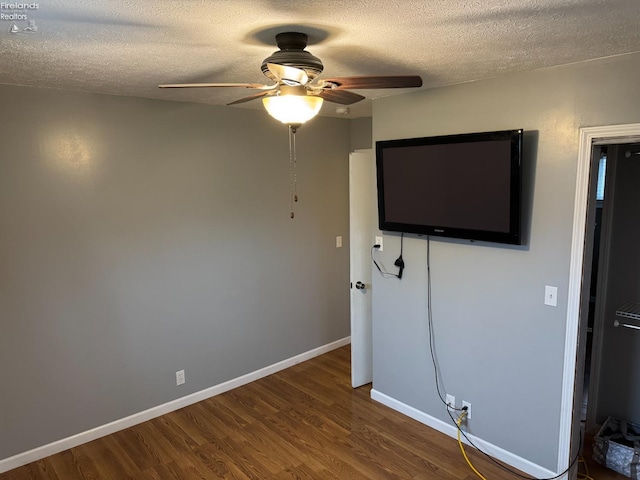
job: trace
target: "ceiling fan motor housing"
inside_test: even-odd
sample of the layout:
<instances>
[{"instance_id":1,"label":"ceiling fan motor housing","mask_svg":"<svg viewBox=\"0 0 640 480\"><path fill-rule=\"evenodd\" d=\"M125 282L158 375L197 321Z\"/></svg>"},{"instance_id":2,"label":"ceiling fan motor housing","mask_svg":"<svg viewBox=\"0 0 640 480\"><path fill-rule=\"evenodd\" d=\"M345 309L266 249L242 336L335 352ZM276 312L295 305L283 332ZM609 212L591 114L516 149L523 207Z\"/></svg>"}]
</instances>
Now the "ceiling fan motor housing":
<instances>
[{"instance_id":1,"label":"ceiling fan motor housing","mask_svg":"<svg viewBox=\"0 0 640 480\"><path fill-rule=\"evenodd\" d=\"M306 34L297 32L284 32L276 35L276 42L280 50L275 52L270 56L263 60L261 67L263 74L275 82L279 82L269 70L267 64L272 63L296 68L304 70L311 81L323 72L323 65L321 60L305 50L307 45L308 37Z\"/></svg>"}]
</instances>

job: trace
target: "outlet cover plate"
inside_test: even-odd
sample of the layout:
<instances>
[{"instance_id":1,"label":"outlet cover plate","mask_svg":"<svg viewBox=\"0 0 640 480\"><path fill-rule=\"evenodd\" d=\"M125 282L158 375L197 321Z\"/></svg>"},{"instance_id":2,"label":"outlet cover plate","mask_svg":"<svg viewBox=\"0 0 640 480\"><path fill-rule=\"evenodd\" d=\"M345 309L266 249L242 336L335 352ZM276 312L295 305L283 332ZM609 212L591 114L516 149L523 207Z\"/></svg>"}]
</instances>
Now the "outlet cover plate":
<instances>
[{"instance_id":1,"label":"outlet cover plate","mask_svg":"<svg viewBox=\"0 0 640 480\"><path fill-rule=\"evenodd\" d=\"M447 409L450 411L454 411L455 407L455 396L448 394L446 394L445 398L447 405Z\"/></svg>"},{"instance_id":2,"label":"outlet cover plate","mask_svg":"<svg viewBox=\"0 0 640 480\"><path fill-rule=\"evenodd\" d=\"M545 286L545 297L544 304L550 306L556 307L557 306L557 302L558 288L554 286Z\"/></svg>"},{"instance_id":3,"label":"outlet cover plate","mask_svg":"<svg viewBox=\"0 0 640 480\"><path fill-rule=\"evenodd\" d=\"M471 403L463 400L462 403L462 408L467 407L466 418L467 420L471 420L472 417L471 416L472 411L471 408Z\"/></svg>"}]
</instances>

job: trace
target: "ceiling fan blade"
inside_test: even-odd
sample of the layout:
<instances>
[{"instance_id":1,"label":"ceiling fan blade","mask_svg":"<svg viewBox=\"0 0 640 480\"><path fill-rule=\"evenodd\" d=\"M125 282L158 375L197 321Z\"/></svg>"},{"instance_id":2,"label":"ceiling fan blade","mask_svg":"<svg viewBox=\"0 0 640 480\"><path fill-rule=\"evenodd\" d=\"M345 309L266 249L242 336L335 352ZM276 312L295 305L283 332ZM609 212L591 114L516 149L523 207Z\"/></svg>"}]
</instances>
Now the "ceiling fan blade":
<instances>
[{"instance_id":1,"label":"ceiling fan blade","mask_svg":"<svg viewBox=\"0 0 640 480\"><path fill-rule=\"evenodd\" d=\"M267 85L255 83L196 83L194 84L163 84L159 85L159 88L199 88L222 87L232 87L245 88L256 89L269 90L277 87L277 84L273 85Z\"/></svg>"},{"instance_id":2,"label":"ceiling fan blade","mask_svg":"<svg viewBox=\"0 0 640 480\"><path fill-rule=\"evenodd\" d=\"M264 91L239 99L227 104L228 105L235 105L251 101L262 97L267 96L272 94L272 92L268 91Z\"/></svg>"},{"instance_id":3,"label":"ceiling fan blade","mask_svg":"<svg viewBox=\"0 0 640 480\"><path fill-rule=\"evenodd\" d=\"M340 77L329 78L322 80L326 83L336 84L338 89L373 89L396 88L409 88L422 86L422 80L420 76L414 75L404 75L402 76L362 76Z\"/></svg>"},{"instance_id":4,"label":"ceiling fan blade","mask_svg":"<svg viewBox=\"0 0 640 480\"><path fill-rule=\"evenodd\" d=\"M305 71L301 69L293 67L272 63L268 63L267 66L270 72L277 78L287 85L292 86L305 85L308 83L309 79Z\"/></svg>"},{"instance_id":5,"label":"ceiling fan blade","mask_svg":"<svg viewBox=\"0 0 640 480\"><path fill-rule=\"evenodd\" d=\"M350 105L358 102L366 98L361 95L347 90L335 89L328 89L320 91L319 96L327 101L344 105Z\"/></svg>"}]
</instances>

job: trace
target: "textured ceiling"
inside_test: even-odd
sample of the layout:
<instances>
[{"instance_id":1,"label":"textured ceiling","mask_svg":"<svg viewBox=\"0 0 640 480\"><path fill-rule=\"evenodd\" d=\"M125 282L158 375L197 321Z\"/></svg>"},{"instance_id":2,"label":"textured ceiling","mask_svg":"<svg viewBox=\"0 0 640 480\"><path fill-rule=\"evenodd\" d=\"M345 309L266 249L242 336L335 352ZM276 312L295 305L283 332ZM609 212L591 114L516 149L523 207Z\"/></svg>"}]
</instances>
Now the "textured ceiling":
<instances>
[{"instance_id":1,"label":"textured ceiling","mask_svg":"<svg viewBox=\"0 0 640 480\"><path fill-rule=\"evenodd\" d=\"M35 8L18 10L26 5L9 5L32 0L8 0L2 3L0 26L0 83L36 86L221 105L255 92L242 89L158 89L159 83L210 82L266 82L260 70L261 61L276 50L274 35L282 31L301 31L310 35L308 50L324 62L324 76L421 74L425 89L471 81L521 71L640 51L640 0L428 0L414 1L386 0L317 1L255 0L44 0L26 4ZM370 114L370 99L350 106L350 118ZM358 92L372 98L399 93L395 90L366 90ZM336 105L326 102L321 114L337 116ZM227 108L261 108L259 100ZM38 29L34 32L23 31L30 25Z\"/></svg>"}]
</instances>

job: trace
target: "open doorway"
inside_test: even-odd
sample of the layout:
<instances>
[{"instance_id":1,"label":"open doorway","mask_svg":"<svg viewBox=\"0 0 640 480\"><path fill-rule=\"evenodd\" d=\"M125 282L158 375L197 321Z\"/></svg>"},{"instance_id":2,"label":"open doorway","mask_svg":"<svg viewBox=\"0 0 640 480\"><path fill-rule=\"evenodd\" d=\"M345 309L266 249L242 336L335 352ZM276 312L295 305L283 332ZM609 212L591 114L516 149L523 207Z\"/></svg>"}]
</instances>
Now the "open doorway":
<instances>
[{"instance_id":1,"label":"open doorway","mask_svg":"<svg viewBox=\"0 0 640 480\"><path fill-rule=\"evenodd\" d=\"M576 448L591 440L601 424L610 416L640 423L640 415L635 407L640 399L640 373L634 367L640 357L640 314L621 323L620 313L630 304L640 309L640 188L640 124L619 127L634 135L616 135L611 132L617 127L595 127L582 130L592 130L590 142L586 141L583 134L581 151L590 147L591 156L582 151L582 184L579 179L577 188L584 188L581 204L579 190L576 196L576 215L584 214L583 234L574 236L573 254L576 253L576 238L582 240L584 247L580 278L580 295L575 314L579 317L578 342L575 386L572 453L576 453ZM568 321L573 312L568 311ZM588 453L590 445L585 445Z\"/></svg>"},{"instance_id":2,"label":"open doorway","mask_svg":"<svg viewBox=\"0 0 640 480\"><path fill-rule=\"evenodd\" d=\"M588 227L588 209L594 202L590 200L590 194L595 195L595 189L589 185L593 175L593 152L596 145L606 145L636 143L640 143L640 123L595 127L584 127L580 129L573 221L573 228L567 297L567 312L563 370L559 444L558 451L558 471L563 471L570 465L582 446L581 421L584 367L585 363L587 323L586 313L589 308L583 304L583 286L589 287L592 242L587 249L587 236L591 231ZM585 295L588 300L588 288L585 288Z\"/></svg>"},{"instance_id":3,"label":"open doorway","mask_svg":"<svg viewBox=\"0 0 640 480\"><path fill-rule=\"evenodd\" d=\"M585 362L585 406L582 419L588 432L594 432L607 417L611 416L639 423L640 419L635 407L640 394L633 386L640 383L640 368L634 368L640 355L640 315L634 313L634 309L640 308L640 201L640 143L602 145L599 169L599 187L596 194L596 209L593 228L594 232L587 346Z\"/></svg>"}]
</instances>

